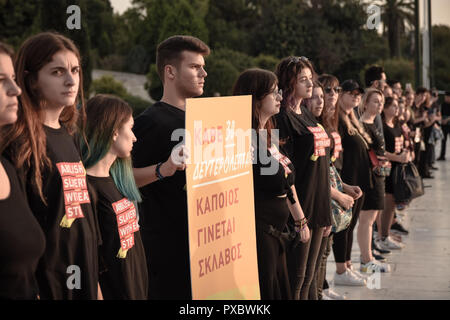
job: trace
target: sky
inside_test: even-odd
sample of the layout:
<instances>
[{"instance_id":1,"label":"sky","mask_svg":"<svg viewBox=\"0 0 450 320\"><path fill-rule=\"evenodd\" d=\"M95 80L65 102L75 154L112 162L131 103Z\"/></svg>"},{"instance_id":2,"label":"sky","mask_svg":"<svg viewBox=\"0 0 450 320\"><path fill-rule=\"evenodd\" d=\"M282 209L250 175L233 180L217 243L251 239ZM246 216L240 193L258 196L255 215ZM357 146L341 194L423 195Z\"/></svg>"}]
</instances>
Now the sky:
<instances>
[{"instance_id":1,"label":"sky","mask_svg":"<svg viewBox=\"0 0 450 320\"><path fill-rule=\"evenodd\" d=\"M432 8L432 18L433 24L445 24L450 26L450 0L431 0ZM122 13L131 6L131 0L110 0L115 12ZM376 3L380 1L374 1L366 0L367 4L372 2ZM420 0L421 7L424 0ZM219 1L221 0L216 0ZM422 21L422 16L421 19Z\"/></svg>"}]
</instances>

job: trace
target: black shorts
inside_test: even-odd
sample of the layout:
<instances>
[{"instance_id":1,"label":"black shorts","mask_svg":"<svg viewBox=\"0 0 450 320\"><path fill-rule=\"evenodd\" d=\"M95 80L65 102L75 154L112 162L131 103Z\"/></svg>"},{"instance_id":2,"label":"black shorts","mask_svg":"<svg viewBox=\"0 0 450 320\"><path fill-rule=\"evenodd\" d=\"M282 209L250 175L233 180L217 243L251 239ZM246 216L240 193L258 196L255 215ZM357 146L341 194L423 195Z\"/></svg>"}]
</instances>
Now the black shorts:
<instances>
[{"instance_id":1,"label":"black shorts","mask_svg":"<svg viewBox=\"0 0 450 320\"><path fill-rule=\"evenodd\" d=\"M383 177L377 176L373 174L374 187L370 189L366 190L365 195L364 202L361 210L384 210L385 186L385 178Z\"/></svg>"}]
</instances>

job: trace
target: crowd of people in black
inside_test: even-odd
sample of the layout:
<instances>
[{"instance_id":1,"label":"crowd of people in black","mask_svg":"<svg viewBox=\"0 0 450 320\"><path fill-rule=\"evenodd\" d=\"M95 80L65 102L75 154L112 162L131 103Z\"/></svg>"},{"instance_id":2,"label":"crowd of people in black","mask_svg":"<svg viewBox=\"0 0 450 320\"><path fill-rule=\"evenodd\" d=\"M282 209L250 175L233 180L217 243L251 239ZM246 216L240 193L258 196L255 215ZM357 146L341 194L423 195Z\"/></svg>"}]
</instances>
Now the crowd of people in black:
<instances>
[{"instance_id":1,"label":"crowd of people in black","mask_svg":"<svg viewBox=\"0 0 450 320\"><path fill-rule=\"evenodd\" d=\"M185 168L189 150L170 139L173 131L185 128L185 99L202 96L206 75L204 58L210 54L210 48L199 39L189 36L172 36L158 45L156 65L164 88L162 99L133 119L131 106L116 96L97 94L85 103L80 52L71 40L57 33L46 32L29 37L14 56L7 44L0 44L0 298L33 300L90 299L192 299L190 272ZM331 74L316 74L312 61L306 57L290 56L281 60L275 70L249 69L240 74L233 87L233 95L252 95L252 127L258 134L254 146L253 176L259 282L262 299L308 300L345 298L330 289L326 277L327 259L332 250L336 261L335 285L364 286L370 273L392 271L384 255L404 247L400 234L409 234L398 219L414 196L399 198L397 170L404 164L416 164L422 178L433 178L434 160L445 160L445 145L450 126L450 93L446 93L442 110L438 105L436 91L408 86L403 91L401 82L388 80L382 66L372 66L365 71L365 90L353 78L341 82ZM355 225L361 254L359 271L353 266L351 256ZM435 145L442 138L441 157L435 159ZM275 162L277 172L267 175L263 169ZM269 164L259 156L270 159Z\"/></svg>"}]
</instances>

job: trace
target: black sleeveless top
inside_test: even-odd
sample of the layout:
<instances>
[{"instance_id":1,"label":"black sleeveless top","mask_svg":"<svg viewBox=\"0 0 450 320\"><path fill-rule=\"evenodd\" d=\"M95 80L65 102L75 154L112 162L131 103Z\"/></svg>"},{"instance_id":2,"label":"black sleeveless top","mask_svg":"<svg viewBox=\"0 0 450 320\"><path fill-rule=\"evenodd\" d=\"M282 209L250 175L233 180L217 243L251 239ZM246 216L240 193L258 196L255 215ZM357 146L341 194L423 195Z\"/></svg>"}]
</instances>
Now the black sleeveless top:
<instances>
[{"instance_id":1,"label":"black sleeveless top","mask_svg":"<svg viewBox=\"0 0 450 320\"><path fill-rule=\"evenodd\" d=\"M35 275L36 269L40 258L44 252L45 246L45 237L38 223L32 213L29 207L24 193L20 186L19 181L14 168L10 162L1 156L0 160L5 170L10 182L10 194L6 199L0 200L0 299L36 299L38 292L38 287Z\"/></svg>"}]
</instances>

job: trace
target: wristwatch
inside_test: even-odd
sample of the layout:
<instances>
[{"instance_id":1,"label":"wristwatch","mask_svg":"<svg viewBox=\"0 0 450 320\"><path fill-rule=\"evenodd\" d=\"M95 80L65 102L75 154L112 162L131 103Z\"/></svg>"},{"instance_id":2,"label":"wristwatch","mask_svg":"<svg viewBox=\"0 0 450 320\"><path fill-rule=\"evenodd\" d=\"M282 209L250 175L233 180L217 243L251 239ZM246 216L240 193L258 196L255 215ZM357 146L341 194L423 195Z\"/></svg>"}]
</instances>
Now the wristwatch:
<instances>
[{"instance_id":1,"label":"wristwatch","mask_svg":"<svg viewBox=\"0 0 450 320\"><path fill-rule=\"evenodd\" d=\"M158 179L159 180L161 180L165 178L160 172L160 168L162 164L162 162L161 162L157 164L155 172Z\"/></svg>"}]
</instances>

